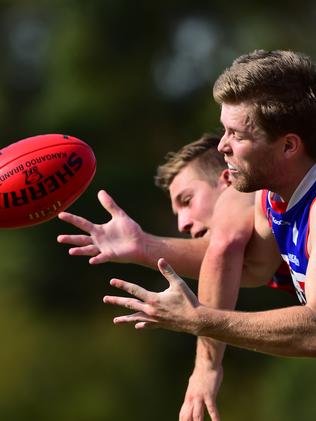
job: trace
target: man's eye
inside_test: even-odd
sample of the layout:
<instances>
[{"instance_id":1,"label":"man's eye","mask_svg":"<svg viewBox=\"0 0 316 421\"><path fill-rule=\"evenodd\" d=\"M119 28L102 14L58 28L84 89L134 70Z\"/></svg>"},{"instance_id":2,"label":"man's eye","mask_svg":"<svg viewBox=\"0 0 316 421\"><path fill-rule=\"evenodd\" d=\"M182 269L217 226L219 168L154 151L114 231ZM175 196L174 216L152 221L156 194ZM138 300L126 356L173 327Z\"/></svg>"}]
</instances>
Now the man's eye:
<instances>
[{"instance_id":1,"label":"man's eye","mask_svg":"<svg viewBox=\"0 0 316 421\"><path fill-rule=\"evenodd\" d=\"M234 137L237 141L241 141L245 139L245 134L243 133L234 131L233 135Z\"/></svg>"},{"instance_id":2,"label":"man's eye","mask_svg":"<svg viewBox=\"0 0 316 421\"><path fill-rule=\"evenodd\" d=\"M192 196L187 196L183 198L182 201L182 205L186 206L189 205L192 198Z\"/></svg>"}]
</instances>

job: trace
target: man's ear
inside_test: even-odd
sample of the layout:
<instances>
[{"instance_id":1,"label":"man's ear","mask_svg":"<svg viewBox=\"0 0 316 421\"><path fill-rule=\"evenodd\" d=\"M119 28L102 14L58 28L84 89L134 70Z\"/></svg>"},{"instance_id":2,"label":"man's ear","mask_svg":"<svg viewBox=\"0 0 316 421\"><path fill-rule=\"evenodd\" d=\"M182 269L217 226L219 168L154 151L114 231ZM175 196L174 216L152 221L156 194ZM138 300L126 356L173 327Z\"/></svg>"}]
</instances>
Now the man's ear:
<instances>
[{"instance_id":1,"label":"man's ear","mask_svg":"<svg viewBox=\"0 0 316 421\"><path fill-rule=\"evenodd\" d=\"M290 133L283 136L283 152L285 157L288 158L292 157L292 156L298 152L303 145L301 138L298 135L293 133Z\"/></svg>"},{"instance_id":2,"label":"man's ear","mask_svg":"<svg viewBox=\"0 0 316 421\"><path fill-rule=\"evenodd\" d=\"M224 169L221 173L219 177L218 184L221 187L223 187L223 189L230 186L231 185L230 174L228 169Z\"/></svg>"}]
</instances>

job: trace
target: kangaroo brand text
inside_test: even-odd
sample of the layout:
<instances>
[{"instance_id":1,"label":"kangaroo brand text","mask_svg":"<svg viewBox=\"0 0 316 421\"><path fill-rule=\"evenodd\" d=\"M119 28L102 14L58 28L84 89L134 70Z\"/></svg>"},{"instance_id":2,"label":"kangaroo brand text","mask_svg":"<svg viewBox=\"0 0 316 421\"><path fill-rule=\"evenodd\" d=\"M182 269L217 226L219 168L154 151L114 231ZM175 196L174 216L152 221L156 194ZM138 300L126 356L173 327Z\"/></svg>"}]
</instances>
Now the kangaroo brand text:
<instances>
[{"instance_id":1,"label":"kangaroo brand text","mask_svg":"<svg viewBox=\"0 0 316 421\"><path fill-rule=\"evenodd\" d=\"M67 162L60 167L56 172L49 176L43 178L38 182L17 191L4 192L0 192L0 209L26 205L31 202L42 198L59 189L64 185L68 183L81 168L83 161L79 155L74 152L68 157Z\"/></svg>"},{"instance_id":2,"label":"kangaroo brand text","mask_svg":"<svg viewBox=\"0 0 316 421\"><path fill-rule=\"evenodd\" d=\"M25 168L29 168L35 165L37 165L43 162L59 159L64 159L68 156L66 152L55 152L57 153L53 153L39 156L30 160L25 161L25 162L20 164L6 172L0 174L0 183L2 183L14 175L19 173L25 170Z\"/></svg>"}]
</instances>

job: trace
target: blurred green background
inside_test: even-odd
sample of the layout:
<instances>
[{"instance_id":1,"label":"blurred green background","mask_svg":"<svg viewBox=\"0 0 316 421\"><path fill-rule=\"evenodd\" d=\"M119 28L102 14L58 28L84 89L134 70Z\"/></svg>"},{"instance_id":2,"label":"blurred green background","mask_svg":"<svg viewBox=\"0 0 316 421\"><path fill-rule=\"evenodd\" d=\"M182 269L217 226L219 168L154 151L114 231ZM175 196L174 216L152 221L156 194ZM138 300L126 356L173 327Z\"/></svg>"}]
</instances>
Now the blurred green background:
<instances>
[{"instance_id":1,"label":"blurred green background","mask_svg":"<svg viewBox=\"0 0 316 421\"><path fill-rule=\"evenodd\" d=\"M104 187L116 200L148 232L170 235L177 234L176 222L169 209L168 198L153 185L155 170L167 152L197 138L205 131L217 131L219 111L212 99L212 85L216 77L238 55L257 48L301 50L316 59L316 4L312 1L242 1L171 0L163 2L116 0L57 0L53 1L1 0L0 5L0 109L1 147L20 139L42 133L64 133L82 138L94 148L98 163L97 174L87 192L69 209L96 222L108 220L96 198L97 191ZM45 224L29 228L1 231L0 252L1 281L0 286L0 419L6 421L169 421L177 419L194 358L195 339L191 336L160 331L138 333L130 326L114 327L111 318L122 311L101 304L103 295L113 292L107 283L112 275L140 282L158 290L165 286L159 275L151 270L130 265L108 264L90 267L86 258L69 257L67 247L56 244L56 235L71 232L69 227L56 219ZM308 359L284 359L228 348L225 358L225 376L218 400L223 421L291 421L316 419L315 390L316 362ZM241 293L238 308L255 310L290 304L292 300L283 293L260 289Z\"/></svg>"}]
</instances>

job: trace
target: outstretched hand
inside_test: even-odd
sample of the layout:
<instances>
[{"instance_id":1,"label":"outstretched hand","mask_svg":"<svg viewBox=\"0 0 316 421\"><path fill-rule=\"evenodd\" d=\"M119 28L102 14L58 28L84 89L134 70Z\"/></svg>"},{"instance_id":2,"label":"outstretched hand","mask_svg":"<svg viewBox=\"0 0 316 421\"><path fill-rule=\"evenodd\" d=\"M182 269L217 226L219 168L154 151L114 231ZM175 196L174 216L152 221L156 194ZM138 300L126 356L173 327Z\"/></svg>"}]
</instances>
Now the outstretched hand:
<instances>
[{"instance_id":1,"label":"outstretched hand","mask_svg":"<svg viewBox=\"0 0 316 421\"><path fill-rule=\"evenodd\" d=\"M137 285L118 279L111 279L110 284L134 296L135 298L116 296L104 296L103 302L121 306L137 312L132 314L114 318L114 323L118 324L125 323L134 323L136 329L151 328L164 328L169 330L180 331L194 334L198 334L199 328L199 317L197 309L201 306L196 296L187 285L174 271L164 258L158 260L158 268L169 284L168 288L162 292L157 293L149 291Z\"/></svg>"},{"instance_id":2,"label":"outstretched hand","mask_svg":"<svg viewBox=\"0 0 316 421\"><path fill-rule=\"evenodd\" d=\"M60 235L56 238L58 242L75 246L69 249L69 254L75 256L90 256L89 263L94 264L109 262L137 262L142 259L144 242L143 237L144 233L139 225L126 214L124 210L120 208L106 191L102 190L98 194L98 199L103 207L111 216L111 220L103 224L95 224L85 218L66 212L62 212L58 215L61 220L70 224L84 231L87 234L71 235Z\"/></svg>"}]
</instances>

